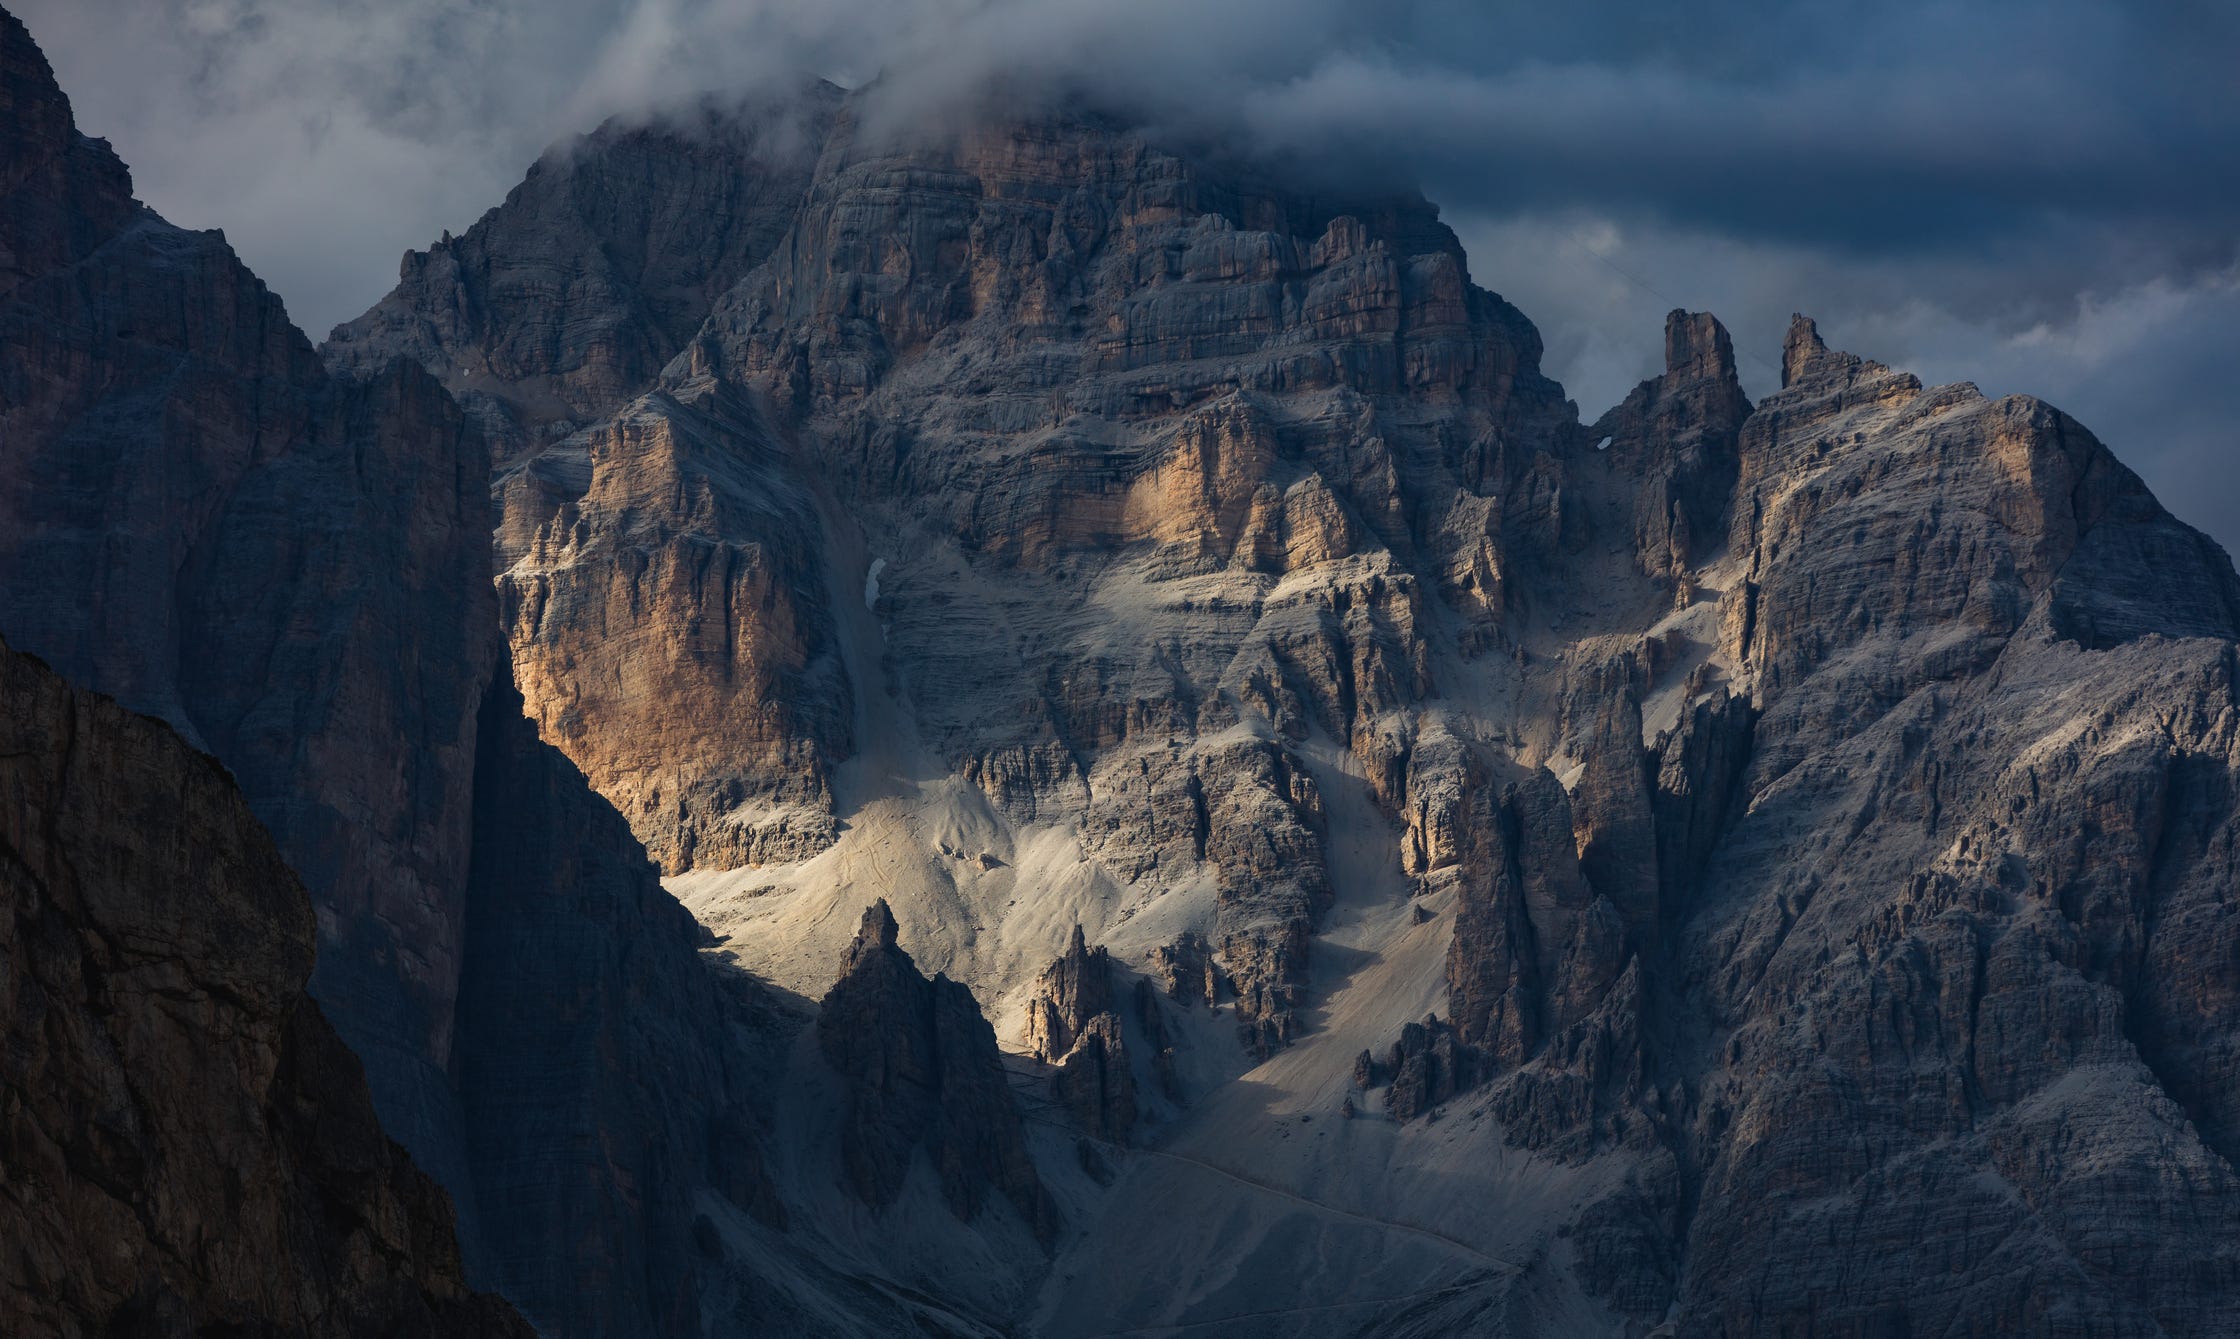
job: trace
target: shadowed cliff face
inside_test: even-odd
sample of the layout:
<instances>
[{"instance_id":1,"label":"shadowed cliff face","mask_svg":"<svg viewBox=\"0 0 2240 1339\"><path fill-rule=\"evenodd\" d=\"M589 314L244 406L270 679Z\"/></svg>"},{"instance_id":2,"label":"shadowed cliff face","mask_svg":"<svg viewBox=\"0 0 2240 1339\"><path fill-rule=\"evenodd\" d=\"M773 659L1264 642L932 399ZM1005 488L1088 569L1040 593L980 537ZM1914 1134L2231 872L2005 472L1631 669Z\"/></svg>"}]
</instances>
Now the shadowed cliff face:
<instances>
[{"instance_id":1,"label":"shadowed cliff face","mask_svg":"<svg viewBox=\"0 0 2240 1339\"><path fill-rule=\"evenodd\" d=\"M961 1220L976 1216L991 1188L1003 1196L1045 1242L1057 1232L1058 1220L1025 1147L1023 1130L1004 1076L992 1032L967 988L938 974L929 982L897 943L898 926L883 900L868 908L837 980L820 1005L817 1030L820 1048L846 1087L842 1157L851 1189L865 1202L881 1208L896 1201L921 1145L937 1170L944 1199Z\"/></svg>"},{"instance_id":2,"label":"shadowed cliff face","mask_svg":"<svg viewBox=\"0 0 2240 1339\"><path fill-rule=\"evenodd\" d=\"M315 947L311 902L222 769L160 723L69 685L34 659L0 647L0 1076L0 1228L10 1245L0 1272L0 1324L13 1334L268 1332L328 1337L405 1333L451 1336L529 1336L533 1331L502 1300L468 1291L445 1194L381 1133L360 1066L304 991Z\"/></svg>"},{"instance_id":3,"label":"shadowed cliff face","mask_svg":"<svg viewBox=\"0 0 2240 1339\"><path fill-rule=\"evenodd\" d=\"M492 601L474 580L489 512L479 485L488 457L450 399L418 368L399 364L362 385L331 381L274 296L238 263L220 235L177 230L130 200L127 174L102 144L79 136L37 50L12 16L4 23L11 173L0 224L18 275L0 301L0 404L8 436L0 467L0 632L78 680L170 722L224 760L317 897L324 943L318 992L348 999L337 1025L367 1061L383 1099L438 1083L452 1045L475 708L490 673ZM399 1132L421 1147L420 1118Z\"/></svg>"},{"instance_id":4,"label":"shadowed cliff face","mask_svg":"<svg viewBox=\"0 0 2240 1339\"><path fill-rule=\"evenodd\" d=\"M133 202L122 165L71 127L69 107L19 22L0 13L0 258L0 631L72 677L168 722L223 763L312 895L321 945L312 989L360 1057L385 1124L453 1194L470 1269L558 1334L693 1333L700 1326L695 1258L685 1241L704 1194L749 1213L774 1213L733 1031L739 1002L700 961L701 931L661 888L641 846L563 757L539 741L510 684L489 576L489 456L477 424L429 374L407 361L368 364L361 379L329 375L271 295L215 235L180 232ZM177 1191L198 1235L225 1217L222 1187L200 1183ZM351 1065L338 1042L310 1038L301 1065ZM281 1261L256 1286L279 1291L296 1265ZM309 942L288 948L288 963L310 970ZM371 1112L338 1112L374 1138Z\"/></svg>"},{"instance_id":5,"label":"shadowed cliff face","mask_svg":"<svg viewBox=\"0 0 2240 1339\"><path fill-rule=\"evenodd\" d=\"M330 365L364 379L402 354L429 366L485 429L500 460L598 418L643 388L698 329L713 301L770 253L786 231L842 94L827 83L790 97L717 104L646 127L615 122L547 153L507 199L462 236L405 256L398 290L362 317L336 329L324 352Z\"/></svg>"}]
</instances>

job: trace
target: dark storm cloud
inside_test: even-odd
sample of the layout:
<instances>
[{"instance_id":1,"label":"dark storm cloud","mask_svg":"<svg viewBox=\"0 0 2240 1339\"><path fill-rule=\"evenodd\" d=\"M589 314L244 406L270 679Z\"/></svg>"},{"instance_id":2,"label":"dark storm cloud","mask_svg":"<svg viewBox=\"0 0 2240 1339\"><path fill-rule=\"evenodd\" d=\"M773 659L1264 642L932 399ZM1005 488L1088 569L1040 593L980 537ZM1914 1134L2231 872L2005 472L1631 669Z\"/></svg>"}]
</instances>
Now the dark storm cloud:
<instances>
[{"instance_id":1,"label":"dark storm cloud","mask_svg":"<svg viewBox=\"0 0 2240 1339\"><path fill-rule=\"evenodd\" d=\"M644 114L703 90L743 90L808 71L875 87L875 115L916 126L970 101L990 82L1092 96L1167 125L1288 156L1301 171L1418 179L1463 232L1476 277L1522 304L1547 333L1551 366L1592 415L1655 366L1664 304L1710 307L1733 325L1759 393L1789 310L1812 310L1832 339L1938 379L2044 394L2086 419L2187 517L2230 542L2240 537L2232 423L2240 421L2235 245L2240 225L2240 8L2222 0L1836 3L1386 0L533 0L35 0L18 6L78 101L83 125L118 142L150 202L187 226L220 226L315 332L364 308L392 282L397 252L467 223L500 197L544 143L613 113Z\"/></svg>"}]
</instances>

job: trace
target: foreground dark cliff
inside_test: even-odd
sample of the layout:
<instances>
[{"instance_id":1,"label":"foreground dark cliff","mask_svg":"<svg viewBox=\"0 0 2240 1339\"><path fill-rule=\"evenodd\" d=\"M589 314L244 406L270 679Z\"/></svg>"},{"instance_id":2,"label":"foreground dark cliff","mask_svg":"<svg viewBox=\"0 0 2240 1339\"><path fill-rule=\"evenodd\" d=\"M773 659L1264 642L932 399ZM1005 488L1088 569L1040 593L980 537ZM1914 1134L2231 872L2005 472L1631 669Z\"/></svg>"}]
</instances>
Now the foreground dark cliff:
<instances>
[{"instance_id":1,"label":"foreground dark cliff","mask_svg":"<svg viewBox=\"0 0 2240 1339\"><path fill-rule=\"evenodd\" d=\"M534 1332L501 1300L468 1289L446 1197L381 1131L361 1068L305 991L315 946L312 904L222 768L163 724L69 685L34 659L0 647L0 1240L0 1328L17 1335L205 1334L527 1336Z\"/></svg>"}]
</instances>

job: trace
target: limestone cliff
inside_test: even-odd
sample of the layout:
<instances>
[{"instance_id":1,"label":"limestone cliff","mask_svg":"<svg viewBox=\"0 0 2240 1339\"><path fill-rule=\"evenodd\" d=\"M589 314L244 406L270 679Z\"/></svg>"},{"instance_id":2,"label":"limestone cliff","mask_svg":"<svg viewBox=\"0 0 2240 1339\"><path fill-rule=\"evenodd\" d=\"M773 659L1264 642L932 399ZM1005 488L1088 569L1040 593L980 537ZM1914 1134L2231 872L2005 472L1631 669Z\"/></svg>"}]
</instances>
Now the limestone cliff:
<instances>
[{"instance_id":1,"label":"limestone cliff","mask_svg":"<svg viewBox=\"0 0 2240 1339\"><path fill-rule=\"evenodd\" d=\"M2109 451L2048 405L1920 383L1793 332L1779 390L1751 404L1726 330L1701 312L1667 319L1666 368L1589 426L1543 374L1531 324L1469 278L1459 246L1421 198L1317 193L1083 108L995 109L964 125L873 134L872 90L843 98L822 126L788 226L630 398L499 476L501 585L532 711L633 823L740 960L814 990L860 884L908 901L933 964L1024 1007L1022 1048L1063 1064L1059 1106L1078 1128L1110 1127L1119 1106L1107 1051L1127 1048L1086 941L1142 972L1165 1084L1193 1105L1161 1138L1391 1225L1442 1222L1520 1272L1459 1280L1393 1245L1390 1268L1427 1298L1380 1334L1663 1324L1685 1334L2027 1328L2065 1316L2104 1333L2212 1333L2230 1269L2228 896L2235 577L2222 553L2166 516ZM1064 1334L1110 1312L1218 1322L1261 1238L1173 1228L1159 1195L1217 1196L1179 1160L1119 1181L1069 1259L1127 1258L1204 1283L1179 1310L1107 1270L1036 1313ZM1395 1147L1274 1130L1269 1102L1398 1121ZM1159 995L1214 1009L1245 1043L1233 1065ZM1354 1230L1323 1220L1298 1234L1302 1262ZM1546 1219L1491 1206L1565 1196Z\"/></svg>"},{"instance_id":2,"label":"limestone cliff","mask_svg":"<svg viewBox=\"0 0 2240 1339\"><path fill-rule=\"evenodd\" d=\"M714 300L771 252L789 227L841 95L833 85L816 83L789 97L704 102L691 111L646 121L617 119L547 152L517 188L465 233L403 257L398 290L368 313L336 329L323 351L330 366L363 379L402 353L429 367L490 433L500 460L601 417L643 389L698 329Z\"/></svg>"},{"instance_id":3,"label":"limestone cliff","mask_svg":"<svg viewBox=\"0 0 2240 1339\"><path fill-rule=\"evenodd\" d=\"M323 944L316 993L336 1004L336 1026L365 1060L381 1098L438 1084L452 1045L476 705L490 673L493 599L482 583L459 578L484 566L486 453L447 396L419 368L398 362L361 385L330 381L273 294L238 262L219 234L180 231L132 200L128 174L103 143L78 135L65 100L20 22L0 18L8 175L0 181L0 249L15 267L0 298L0 574L0 632L78 681L165 719L226 763L317 899Z\"/></svg>"},{"instance_id":4,"label":"limestone cliff","mask_svg":"<svg viewBox=\"0 0 2240 1339\"><path fill-rule=\"evenodd\" d=\"M1088 948L1081 926L1076 925L1066 951L1043 971L1028 1005L1027 1041L1034 1058L1057 1066L1050 1085L1059 1104L1079 1126L1100 1139L1126 1143L1135 1135L1139 1112L1136 1079L1116 996L1113 963L1105 947ZM1156 1003L1140 995L1138 1013L1147 1034L1159 1024Z\"/></svg>"},{"instance_id":5,"label":"limestone cliff","mask_svg":"<svg viewBox=\"0 0 2240 1339\"><path fill-rule=\"evenodd\" d=\"M1293 1035L1307 936L1328 900L1315 782L1290 742L1328 736L1395 799L1405 745L1395 713L1430 687L1425 599L1448 596L1480 640L1510 611L1509 576L1552 560L1576 521L1553 457L1581 434L1520 314L1468 282L1455 241L1417 197L1317 201L1167 150L1094 117L996 123L952 141L899 145L864 135L846 106L833 119L790 231L715 307L654 390L500 477L502 591L529 707L673 871L801 859L833 840L831 770L852 751L851 704L898 670L918 735L1016 822L1077 813L1108 866L1147 891L1200 883L1217 891L1202 923L1240 1000L1241 1028L1262 1052ZM840 644L866 552L891 561L873 581L884 654L848 665ZM419 291L409 282L329 356L362 359Z\"/></svg>"}]
</instances>

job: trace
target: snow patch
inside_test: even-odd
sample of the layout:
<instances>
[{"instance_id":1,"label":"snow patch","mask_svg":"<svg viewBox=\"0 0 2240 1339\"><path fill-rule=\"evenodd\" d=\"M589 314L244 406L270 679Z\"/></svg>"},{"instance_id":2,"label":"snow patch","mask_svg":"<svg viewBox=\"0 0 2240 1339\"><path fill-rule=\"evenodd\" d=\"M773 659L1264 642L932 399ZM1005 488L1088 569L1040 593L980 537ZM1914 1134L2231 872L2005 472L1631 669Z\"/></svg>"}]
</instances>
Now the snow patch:
<instances>
[{"instance_id":1,"label":"snow patch","mask_svg":"<svg viewBox=\"0 0 2240 1339\"><path fill-rule=\"evenodd\" d=\"M874 611L880 591L879 578L888 561L884 557L872 559L865 579L863 597L866 609Z\"/></svg>"}]
</instances>

